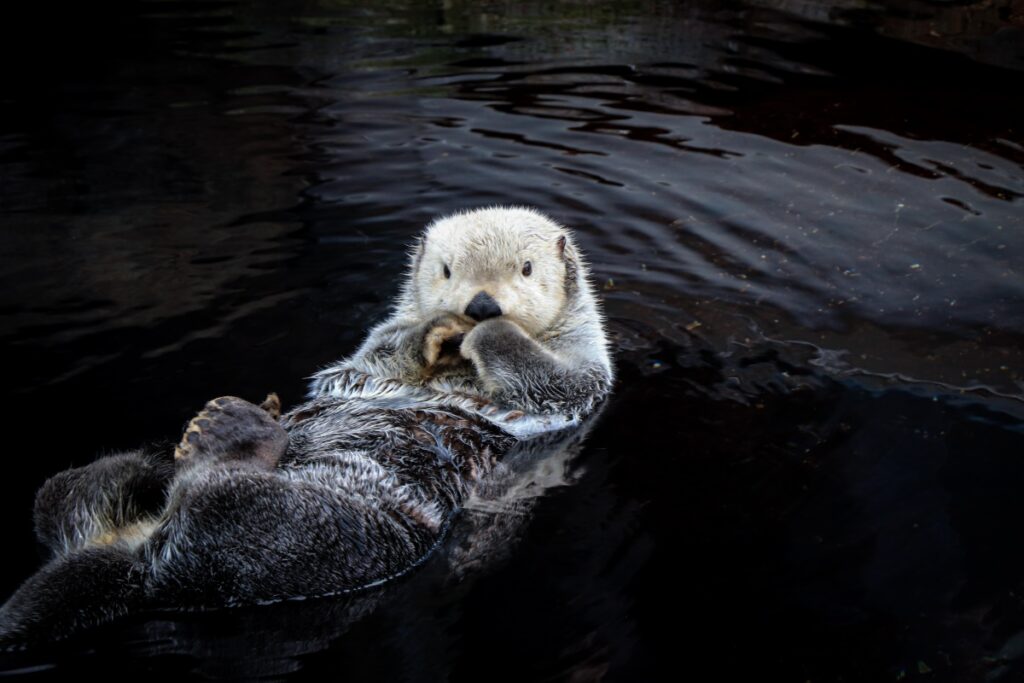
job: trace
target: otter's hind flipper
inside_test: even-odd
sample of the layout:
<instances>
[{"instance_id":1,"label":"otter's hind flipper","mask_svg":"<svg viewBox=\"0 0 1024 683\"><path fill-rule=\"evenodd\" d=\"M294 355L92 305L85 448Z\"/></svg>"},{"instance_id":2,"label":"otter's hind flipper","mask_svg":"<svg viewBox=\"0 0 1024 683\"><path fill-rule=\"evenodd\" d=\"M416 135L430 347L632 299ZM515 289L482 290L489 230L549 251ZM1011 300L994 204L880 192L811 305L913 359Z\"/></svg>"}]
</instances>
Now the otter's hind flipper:
<instances>
[{"instance_id":1,"label":"otter's hind flipper","mask_svg":"<svg viewBox=\"0 0 1024 683\"><path fill-rule=\"evenodd\" d=\"M174 454L179 471L202 465L235 464L253 465L263 469L273 469L287 448L289 435L278 422L281 406L277 395L271 393L260 406L233 396L221 397L208 402L200 413L191 420Z\"/></svg>"},{"instance_id":2,"label":"otter's hind flipper","mask_svg":"<svg viewBox=\"0 0 1024 683\"><path fill-rule=\"evenodd\" d=\"M136 451L102 457L86 466L63 471L47 480L36 495L34 510L34 524L37 537L55 556L95 545L108 545L122 539L130 542L135 534L141 539L145 531L161 513L165 505L167 489L174 474L174 464L169 456Z\"/></svg>"},{"instance_id":3,"label":"otter's hind flipper","mask_svg":"<svg viewBox=\"0 0 1024 683\"><path fill-rule=\"evenodd\" d=\"M145 568L136 555L119 546L86 548L54 559L26 581L0 609L0 648L16 648L63 639L80 630L105 623L136 610L143 604Z\"/></svg>"}]
</instances>

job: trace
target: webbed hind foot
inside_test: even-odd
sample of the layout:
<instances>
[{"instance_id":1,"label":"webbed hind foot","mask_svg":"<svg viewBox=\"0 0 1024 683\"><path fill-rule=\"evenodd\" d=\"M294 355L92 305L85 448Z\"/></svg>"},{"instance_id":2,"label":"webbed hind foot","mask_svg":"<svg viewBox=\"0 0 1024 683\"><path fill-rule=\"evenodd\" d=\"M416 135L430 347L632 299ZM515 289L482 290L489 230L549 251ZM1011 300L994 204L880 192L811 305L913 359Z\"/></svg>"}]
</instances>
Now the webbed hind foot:
<instances>
[{"instance_id":1,"label":"webbed hind foot","mask_svg":"<svg viewBox=\"0 0 1024 683\"><path fill-rule=\"evenodd\" d=\"M268 469L274 468L288 446L288 434L278 422L281 405L276 394L270 393L260 406L230 395L209 401L202 411L190 421L181 441L175 450L175 459L179 467L203 463L249 463Z\"/></svg>"}]
</instances>

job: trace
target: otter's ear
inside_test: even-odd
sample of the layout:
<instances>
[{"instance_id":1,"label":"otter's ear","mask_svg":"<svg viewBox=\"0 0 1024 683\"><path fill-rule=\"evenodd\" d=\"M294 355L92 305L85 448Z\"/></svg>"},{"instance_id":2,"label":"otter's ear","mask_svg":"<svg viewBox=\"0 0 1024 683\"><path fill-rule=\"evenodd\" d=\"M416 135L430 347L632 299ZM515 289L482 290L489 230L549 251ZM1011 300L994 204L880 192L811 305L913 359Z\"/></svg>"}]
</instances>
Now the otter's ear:
<instances>
[{"instance_id":1,"label":"otter's ear","mask_svg":"<svg viewBox=\"0 0 1024 683\"><path fill-rule=\"evenodd\" d=\"M575 264L578 259L574 248L565 235L559 236L556 243L558 252L562 259L568 263L570 262Z\"/></svg>"},{"instance_id":2,"label":"otter's ear","mask_svg":"<svg viewBox=\"0 0 1024 683\"><path fill-rule=\"evenodd\" d=\"M574 283L575 281L578 269L578 259L574 248L565 235L563 235L558 238L556 243L558 252L565 264L566 270L566 279L567 283Z\"/></svg>"},{"instance_id":3,"label":"otter's ear","mask_svg":"<svg viewBox=\"0 0 1024 683\"><path fill-rule=\"evenodd\" d=\"M417 272L421 263L425 249L425 235L420 235L415 240L409 251L409 261L412 272Z\"/></svg>"}]
</instances>

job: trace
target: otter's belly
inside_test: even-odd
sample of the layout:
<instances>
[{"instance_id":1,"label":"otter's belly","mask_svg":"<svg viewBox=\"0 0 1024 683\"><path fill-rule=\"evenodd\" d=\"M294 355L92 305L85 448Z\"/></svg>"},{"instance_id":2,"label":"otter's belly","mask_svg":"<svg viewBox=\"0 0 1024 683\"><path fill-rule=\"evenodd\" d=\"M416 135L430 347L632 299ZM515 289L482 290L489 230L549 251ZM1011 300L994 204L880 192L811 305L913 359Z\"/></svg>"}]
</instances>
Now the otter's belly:
<instances>
[{"instance_id":1,"label":"otter's belly","mask_svg":"<svg viewBox=\"0 0 1024 683\"><path fill-rule=\"evenodd\" d=\"M393 407L386 402L351 399L321 398L304 405L281 419L289 433L290 445L279 467L286 471L309 470L316 467L335 468L334 481L343 481L354 495L376 496L398 489L412 493L417 498L438 506L443 513L449 513L461 506L474 483L487 475L501 456L516 442L515 438L481 416L458 408L429 406ZM340 479L336 476L338 468L346 473Z\"/></svg>"}]
</instances>

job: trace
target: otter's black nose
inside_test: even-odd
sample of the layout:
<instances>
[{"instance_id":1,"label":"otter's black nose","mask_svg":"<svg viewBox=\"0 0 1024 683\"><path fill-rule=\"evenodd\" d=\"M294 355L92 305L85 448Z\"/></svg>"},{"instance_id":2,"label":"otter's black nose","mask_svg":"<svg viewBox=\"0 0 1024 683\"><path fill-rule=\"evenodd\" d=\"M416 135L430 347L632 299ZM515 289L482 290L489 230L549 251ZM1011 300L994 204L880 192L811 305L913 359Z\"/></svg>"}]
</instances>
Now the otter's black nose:
<instances>
[{"instance_id":1,"label":"otter's black nose","mask_svg":"<svg viewBox=\"0 0 1024 683\"><path fill-rule=\"evenodd\" d=\"M497 301L484 291L481 291L474 297L465 309L465 314L478 322L488 319L501 316L502 311Z\"/></svg>"}]
</instances>

